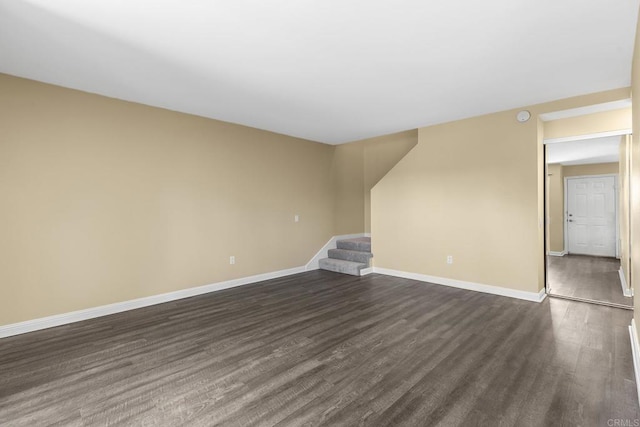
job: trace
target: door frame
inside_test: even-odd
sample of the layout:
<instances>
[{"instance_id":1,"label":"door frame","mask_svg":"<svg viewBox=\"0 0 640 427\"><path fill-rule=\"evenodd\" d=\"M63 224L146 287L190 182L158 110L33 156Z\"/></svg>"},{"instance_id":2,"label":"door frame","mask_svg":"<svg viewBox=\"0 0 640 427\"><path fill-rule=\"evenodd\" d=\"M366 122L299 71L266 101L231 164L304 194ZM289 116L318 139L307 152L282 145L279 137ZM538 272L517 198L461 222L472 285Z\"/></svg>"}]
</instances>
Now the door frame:
<instances>
[{"instance_id":1,"label":"door frame","mask_svg":"<svg viewBox=\"0 0 640 427\"><path fill-rule=\"evenodd\" d=\"M564 232L564 253L569 254L568 214L568 179L593 178L614 177L614 205L615 227L615 257L620 260L620 235L618 211L619 197L618 193L619 191L619 174L600 174L598 175L582 175L578 176L564 177L564 199L563 210Z\"/></svg>"}]
</instances>

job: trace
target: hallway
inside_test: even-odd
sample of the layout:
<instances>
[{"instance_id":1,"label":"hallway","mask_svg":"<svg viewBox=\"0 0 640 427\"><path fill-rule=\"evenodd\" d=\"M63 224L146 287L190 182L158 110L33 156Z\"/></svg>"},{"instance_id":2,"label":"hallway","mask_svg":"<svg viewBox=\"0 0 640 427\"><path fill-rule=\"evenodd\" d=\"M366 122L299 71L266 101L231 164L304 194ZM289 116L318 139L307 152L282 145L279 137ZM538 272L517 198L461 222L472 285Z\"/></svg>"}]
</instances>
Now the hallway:
<instances>
[{"instance_id":1,"label":"hallway","mask_svg":"<svg viewBox=\"0 0 640 427\"><path fill-rule=\"evenodd\" d=\"M547 257L548 261L548 282L551 294L594 300L604 302L633 306L633 297L624 297L618 271L620 267L620 261L614 258L598 257L578 255L566 255L561 257L551 256Z\"/></svg>"}]
</instances>

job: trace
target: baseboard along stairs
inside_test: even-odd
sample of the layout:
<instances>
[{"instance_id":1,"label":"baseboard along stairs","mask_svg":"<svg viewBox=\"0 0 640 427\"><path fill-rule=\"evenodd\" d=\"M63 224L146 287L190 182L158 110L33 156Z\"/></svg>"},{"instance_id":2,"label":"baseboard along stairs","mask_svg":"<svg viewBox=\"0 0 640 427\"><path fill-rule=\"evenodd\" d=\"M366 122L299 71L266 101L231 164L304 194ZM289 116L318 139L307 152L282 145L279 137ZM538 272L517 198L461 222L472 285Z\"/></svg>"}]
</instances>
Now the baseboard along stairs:
<instances>
[{"instance_id":1,"label":"baseboard along stairs","mask_svg":"<svg viewBox=\"0 0 640 427\"><path fill-rule=\"evenodd\" d=\"M319 268L325 270L357 276L362 275L362 270L370 267L370 261L373 256L371 252L371 241L370 237L361 237L341 240L336 241L337 249L329 249L328 254L328 258L321 259L319 262Z\"/></svg>"}]
</instances>

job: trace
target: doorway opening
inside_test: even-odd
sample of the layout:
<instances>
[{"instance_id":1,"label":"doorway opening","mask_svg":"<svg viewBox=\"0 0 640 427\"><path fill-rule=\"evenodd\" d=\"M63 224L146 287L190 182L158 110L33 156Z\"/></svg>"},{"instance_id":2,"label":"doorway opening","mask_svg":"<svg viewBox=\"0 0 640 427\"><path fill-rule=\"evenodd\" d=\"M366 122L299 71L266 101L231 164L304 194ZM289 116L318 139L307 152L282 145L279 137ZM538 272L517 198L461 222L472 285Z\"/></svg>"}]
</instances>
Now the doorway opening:
<instances>
[{"instance_id":1,"label":"doorway opening","mask_svg":"<svg viewBox=\"0 0 640 427\"><path fill-rule=\"evenodd\" d=\"M632 290L629 284L629 269L624 266L628 257L629 173L629 151L630 145L628 133L615 135L565 138L561 141L545 141L545 151L546 259L546 291L552 296L627 308L633 308Z\"/></svg>"}]
</instances>

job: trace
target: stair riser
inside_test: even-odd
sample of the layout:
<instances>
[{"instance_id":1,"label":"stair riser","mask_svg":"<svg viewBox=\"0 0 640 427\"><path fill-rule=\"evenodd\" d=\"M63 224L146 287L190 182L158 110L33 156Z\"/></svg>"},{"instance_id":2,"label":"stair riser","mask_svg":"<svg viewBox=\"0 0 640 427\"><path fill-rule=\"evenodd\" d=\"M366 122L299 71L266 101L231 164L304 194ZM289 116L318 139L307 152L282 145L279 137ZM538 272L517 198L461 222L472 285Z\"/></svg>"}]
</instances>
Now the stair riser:
<instances>
[{"instance_id":1,"label":"stair riser","mask_svg":"<svg viewBox=\"0 0 640 427\"><path fill-rule=\"evenodd\" d=\"M371 252L371 243L362 242L342 241L338 240L337 243L337 248L340 249L352 250L366 252Z\"/></svg>"},{"instance_id":2,"label":"stair riser","mask_svg":"<svg viewBox=\"0 0 640 427\"><path fill-rule=\"evenodd\" d=\"M359 252L355 253L351 252L345 252L341 250L337 249L329 249L328 254L329 258L338 259L349 261L358 262L364 264L368 267L370 262L371 254L367 252Z\"/></svg>"},{"instance_id":3,"label":"stair riser","mask_svg":"<svg viewBox=\"0 0 640 427\"><path fill-rule=\"evenodd\" d=\"M329 260L325 259L321 259L319 263L320 269L356 276L360 276L360 270L363 266L359 268L354 266L338 266L334 264Z\"/></svg>"}]
</instances>

